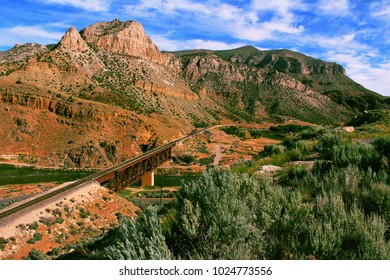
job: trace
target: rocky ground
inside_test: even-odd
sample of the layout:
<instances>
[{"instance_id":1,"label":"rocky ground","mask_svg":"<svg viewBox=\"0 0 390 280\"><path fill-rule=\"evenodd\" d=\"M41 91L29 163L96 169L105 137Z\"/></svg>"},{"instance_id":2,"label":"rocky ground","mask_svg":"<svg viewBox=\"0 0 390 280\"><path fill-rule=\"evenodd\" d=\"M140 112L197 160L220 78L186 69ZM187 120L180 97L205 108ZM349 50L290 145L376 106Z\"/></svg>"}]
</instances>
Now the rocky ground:
<instances>
[{"instance_id":1,"label":"rocky ground","mask_svg":"<svg viewBox=\"0 0 390 280\"><path fill-rule=\"evenodd\" d=\"M117 226L119 215L135 217L138 208L130 202L105 188L95 184L91 184L60 198L54 199L42 205L25 215L16 218L6 224L1 226L0 243L2 247L0 251L0 259L20 259L28 257L32 253L51 253L53 256L68 252L74 244L82 244L82 242L101 236L111 228Z\"/></svg>"}]
</instances>

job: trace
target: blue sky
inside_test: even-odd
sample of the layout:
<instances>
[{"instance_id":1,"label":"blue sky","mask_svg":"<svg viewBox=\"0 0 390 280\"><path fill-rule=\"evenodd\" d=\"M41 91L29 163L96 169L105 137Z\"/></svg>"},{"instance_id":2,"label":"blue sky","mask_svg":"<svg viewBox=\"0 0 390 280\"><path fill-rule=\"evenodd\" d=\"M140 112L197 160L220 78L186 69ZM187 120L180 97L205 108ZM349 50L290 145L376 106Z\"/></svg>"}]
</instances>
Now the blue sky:
<instances>
[{"instance_id":1,"label":"blue sky","mask_svg":"<svg viewBox=\"0 0 390 280\"><path fill-rule=\"evenodd\" d=\"M144 26L146 32L161 50L174 50L198 48L213 49L229 49L251 44L262 50L285 48L303 53L317 58L342 64L347 69L347 75L364 86L381 94L390 96L390 0L203 0L77 0L21 0L15 1L1 0L0 35L0 51L9 49L16 43L34 42L43 44L56 43L71 25L79 30L98 21L111 21L118 17L121 21L136 20Z\"/></svg>"}]
</instances>

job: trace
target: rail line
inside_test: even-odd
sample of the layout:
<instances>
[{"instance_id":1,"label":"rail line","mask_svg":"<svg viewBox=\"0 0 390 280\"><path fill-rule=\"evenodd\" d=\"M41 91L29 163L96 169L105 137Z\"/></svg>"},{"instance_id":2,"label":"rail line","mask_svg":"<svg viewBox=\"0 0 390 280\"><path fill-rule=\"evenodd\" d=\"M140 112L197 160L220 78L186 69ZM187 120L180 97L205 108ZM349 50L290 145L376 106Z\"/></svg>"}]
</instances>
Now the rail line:
<instances>
[{"instance_id":1,"label":"rail line","mask_svg":"<svg viewBox=\"0 0 390 280\"><path fill-rule=\"evenodd\" d=\"M0 220L18 212L26 208L34 205L47 199L55 196L63 192L70 190L90 181L95 181L101 183L103 183L109 180L114 176L115 172L125 169L129 166L143 160L148 158L174 146L179 143L189 139L193 137L198 134L216 127L224 126L226 125L217 125L209 127L191 133L188 135L173 141L161 147L156 148L144 153L141 155L132 158L117 165L99 172L92 174L81 179L77 181L57 189L43 193L22 201L0 210Z\"/></svg>"}]
</instances>

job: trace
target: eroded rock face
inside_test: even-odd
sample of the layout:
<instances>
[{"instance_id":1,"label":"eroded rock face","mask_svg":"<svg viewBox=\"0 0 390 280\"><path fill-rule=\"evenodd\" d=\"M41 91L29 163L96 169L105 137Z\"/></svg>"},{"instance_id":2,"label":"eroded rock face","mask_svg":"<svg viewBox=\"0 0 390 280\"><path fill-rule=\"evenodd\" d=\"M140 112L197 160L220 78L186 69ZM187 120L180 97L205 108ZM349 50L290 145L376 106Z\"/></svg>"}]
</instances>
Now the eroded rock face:
<instances>
[{"instance_id":1,"label":"eroded rock face","mask_svg":"<svg viewBox=\"0 0 390 280\"><path fill-rule=\"evenodd\" d=\"M130 21L122 22L118 20L115 20L111 22L102 22L96 23L91 26L86 28L81 31L82 36L86 42L91 44L97 48L117 54L121 54L144 58L159 63L165 63L167 58L160 52L158 48L146 34L141 24L134 21Z\"/></svg>"},{"instance_id":2,"label":"eroded rock face","mask_svg":"<svg viewBox=\"0 0 390 280\"><path fill-rule=\"evenodd\" d=\"M58 49L56 51L60 52L67 53L73 62L76 68L80 70L89 76L91 76L96 73L100 70L104 68L103 64L96 54L88 45L81 36L79 32L72 26L65 34L60 41L58 45Z\"/></svg>"},{"instance_id":3,"label":"eroded rock face","mask_svg":"<svg viewBox=\"0 0 390 280\"><path fill-rule=\"evenodd\" d=\"M0 63L7 63L20 61L38 54L44 53L49 51L47 47L39 44L31 43L21 44L16 44L13 48L9 50L4 52L0 52Z\"/></svg>"},{"instance_id":4,"label":"eroded rock face","mask_svg":"<svg viewBox=\"0 0 390 280\"><path fill-rule=\"evenodd\" d=\"M89 48L87 44L82 38L79 32L73 27L71 27L65 34L62 38L59 43L59 47L65 49L82 52L88 50Z\"/></svg>"}]
</instances>

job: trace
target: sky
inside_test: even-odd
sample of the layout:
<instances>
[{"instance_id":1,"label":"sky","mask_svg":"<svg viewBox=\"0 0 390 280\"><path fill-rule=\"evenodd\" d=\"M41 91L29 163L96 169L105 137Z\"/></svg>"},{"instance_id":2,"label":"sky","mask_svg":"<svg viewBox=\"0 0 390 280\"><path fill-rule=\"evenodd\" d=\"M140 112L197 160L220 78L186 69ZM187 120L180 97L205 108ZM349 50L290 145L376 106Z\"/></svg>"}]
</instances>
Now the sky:
<instances>
[{"instance_id":1,"label":"sky","mask_svg":"<svg viewBox=\"0 0 390 280\"><path fill-rule=\"evenodd\" d=\"M140 22L147 33L161 50L170 51L188 49L206 49L219 50L235 48L250 44L262 50L288 49L330 62L336 62L344 66L349 77L366 87L383 95L390 96L390 0L203 0L25 0L0 0L0 51L8 50L16 44L31 42L43 44L57 43L69 27L74 26L79 30L99 21L111 21L118 18L122 21L133 20Z\"/></svg>"}]
</instances>

